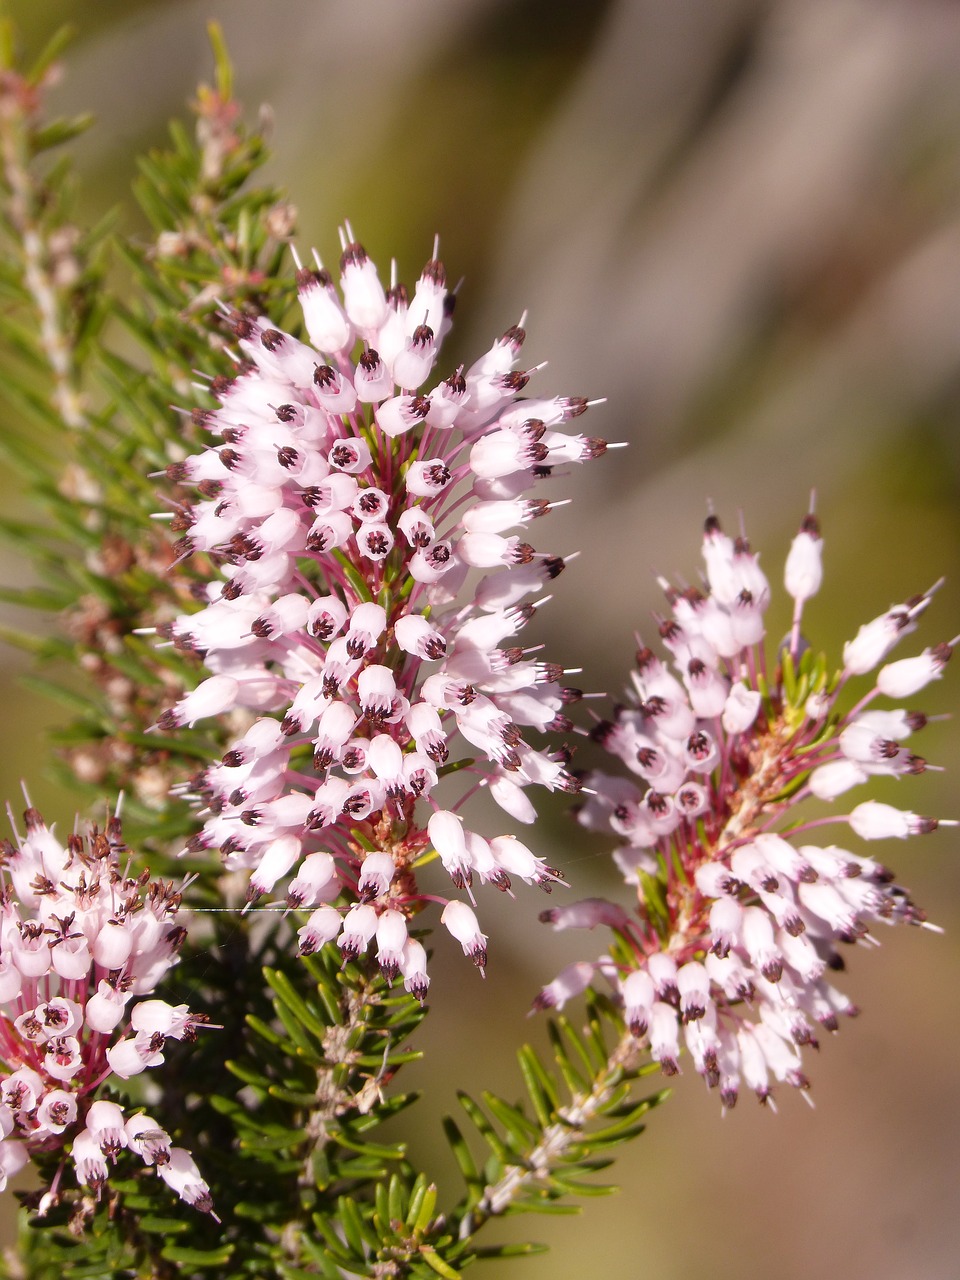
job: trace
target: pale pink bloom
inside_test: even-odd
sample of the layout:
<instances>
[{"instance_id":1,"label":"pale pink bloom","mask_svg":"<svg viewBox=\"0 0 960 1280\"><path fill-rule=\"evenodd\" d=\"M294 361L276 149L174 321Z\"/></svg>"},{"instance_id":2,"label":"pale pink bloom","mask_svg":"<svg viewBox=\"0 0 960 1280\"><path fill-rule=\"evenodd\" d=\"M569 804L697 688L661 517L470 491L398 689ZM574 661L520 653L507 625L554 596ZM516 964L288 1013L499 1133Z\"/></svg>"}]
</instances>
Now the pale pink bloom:
<instances>
[{"instance_id":1,"label":"pale pink bloom","mask_svg":"<svg viewBox=\"0 0 960 1280\"><path fill-rule=\"evenodd\" d=\"M126 1144L140 1155L146 1165L154 1165L161 1166L169 1161L171 1148L171 1140L164 1130L160 1128L152 1118L145 1114L141 1113L129 1118L125 1124Z\"/></svg>"},{"instance_id":2,"label":"pale pink bloom","mask_svg":"<svg viewBox=\"0 0 960 1280\"><path fill-rule=\"evenodd\" d=\"M941 677L952 652L952 645L944 643L925 651L916 657L903 659L886 665L878 672L877 687L881 693L894 698L910 697L919 692L931 682Z\"/></svg>"},{"instance_id":3,"label":"pale pink bloom","mask_svg":"<svg viewBox=\"0 0 960 1280\"><path fill-rule=\"evenodd\" d=\"M86 1119L86 1130L100 1147L102 1152L110 1158L115 1159L119 1150L127 1145L127 1136L124 1128L125 1118L122 1110L117 1104L107 1100L102 1100L93 1103L87 1112Z\"/></svg>"},{"instance_id":4,"label":"pale pink bloom","mask_svg":"<svg viewBox=\"0 0 960 1280\"><path fill-rule=\"evenodd\" d=\"M627 923L629 918L623 908L602 898L588 898L571 903L550 908L540 913L541 922L548 923L556 930L563 930L571 928L581 928L592 929L600 925L622 929Z\"/></svg>"},{"instance_id":5,"label":"pale pink bloom","mask_svg":"<svg viewBox=\"0 0 960 1280\"><path fill-rule=\"evenodd\" d=\"M926 833L939 826L936 819L922 817L876 801L867 801L855 807L849 817L850 826L863 840L893 838L904 839L911 835Z\"/></svg>"},{"instance_id":6,"label":"pale pink bloom","mask_svg":"<svg viewBox=\"0 0 960 1280\"><path fill-rule=\"evenodd\" d=\"M425 997L429 984L429 978L426 967L426 952L422 944L416 939L408 937L404 944L400 959L400 971L404 981L404 987L422 1003Z\"/></svg>"},{"instance_id":7,"label":"pale pink bloom","mask_svg":"<svg viewBox=\"0 0 960 1280\"><path fill-rule=\"evenodd\" d=\"M324 945L337 937L341 930L343 922L340 914L334 907L322 906L312 912L306 924L298 930L298 937L301 954L307 955L312 954Z\"/></svg>"},{"instance_id":8,"label":"pale pink bloom","mask_svg":"<svg viewBox=\"0 0 960 1280\"><path fill-rule=\"evenodd\" d=\"M177 1194L181 1199L198 1210L211 1214L215 1221L219 1221L213 1210L213 1204L208 1185L202 1178L198 1168L188 1151L180 1147L170 1147L167 1160L161 1162L157 1161L157 1169L160 1176Z\"/></svg>"},{"instance_id":9,"label":"pale pink bloom","mask_svg":"<svg viewBox=\"0 0 960 1280\"><path fill-rule=\"evenodd\" d=\"M390 854L373 852L367 855L361 866L361 872L358 884L358 893L361 901L368 902L385 894L390 886L396 871L396 866Z\"/></svg>"},{"instance_id":10,"label":"pale pink bloom","mask_svg":"<svg viewBox=\"0 0 960 1280\"><path fill-rule=\"evenodd\" d=\"M8 1139L0 1142L0 1191L5 1189L9 1178L15 1176L29 1162L29 1154L25 1143L17 1140Z\"/></svg>"},{"instance_id":11,"label":"pale pink bloom","mask_svg":"<svg viewBox=\"0 0 960 1280\"><path fill-rule=\"evenodd\" d=\"M76 1095L64 1089L48 1089L36 1110L36 1119L42 1130L52 1134L60 1134L77 1119L78 1105Z\"/></svg>"},{"instance_id":12,"label":"pale pink bloom","mask_svg":"<svg viewBox=\"0 0 960 1280\"><path fill-rule=\"evenodd\" d=\"M199 720L220 713L235 704L239 690L238 682L230 676L212 676L198 685L196 689L185 695L172 710L166 713L161 728L173 728L183 725L191 727Z\"/></svg>"},{"instance_id":13,"label":"pale pink bloom","mask_svg":"<svg viewBox=\"0 0 960 1280\"><path fill-rule=\"evenodd\" d=\"M309 343L243 315L228 313L243 363L234 381L217 380L211 390L217 405L202 414L210 447L168 467L169 479L201 490L180 504L186 530L176 554L205 551L222 567L199 611L157 628L161 639L203 657L206 678L159 718L164 731L246 707L279 722L281 735L260 746L240 736L192 789L208 807L191 851L220 849L226 866L250 872L250 898L279 889L291 907L322 905L298 932L304 951L327 940L336 910L351 922L337 932L347 955L360 954L387 911L414 918L427 899L416 881L441 769L452 760L460 764L464 795L486 785L504 810L523 824L535 821L534 789L578 790L566 753L534 744L539 734L571 731L565 707L580 695L563 687L561 668L527 658L512 638L535 617L535 603L565 564L516 534L558 503L530 492L550 481L551 471L602 455L604 442L566 429L588 406L576 397L519 397L533 373L517 367L526 334L514 325L476 362L443 378L435 370L452 309L443 266L435 257L426 264L410 300L401 285L385 289L369 256L344 228L339 297L326 270L297 270L297 285ZM455 885L510 882L492 847L473 834L436 843ZM396 869L387 886L373 893L370 866L359 893L368 912L352 917L363 861L359 849L390 855ZM546 889L555 877L532 850L504 850L513 874ZM336 879L315 885L305 861L319 852L332 856ZM763 590L756 563L739 556L737 580ZM279 811L277 801L293 793L309 798L303 815ZM394 947L384 970L399 977ZM450 692L440 697L427 691L432 679Z\"/></svg>"},{"instance_id":14,"label":"pale pink bloom","mask_svg":"<svg viewBox=\"0 0 960 1280\"><path fill-rule=\"evenodd\" d=\"M534 1002L534 1009L554 1009L561 1010L567 1002L587 989L593 979L595 972L595 964L585 961L576 961L565 967L554 980L541 990Z\"/></svg>"},{"instance_id":15,"label":"pale pink bloom","mask_svg":"<svg viewBox=\"0 0 960 1280\"><path fill-rule=\"evenodd\" d=\"M460 944L465 955L469 956L481 971L485 968L487 955L485 944L486 936L481 933L475 914L467 904L456 900L450 900L441 912L441 922Z\"/></svg>"},{"instance_id":16,"label":"pale pink bloom","mask_svg":"<svg viewBox=\"0 0 960 1280\"><path fill-rule=\"evenodd\" d=\"M83 1185L89 1186L98 1192L107 1179L109 1171L107 1162L96 1138L88 1130L83 1130L74 1139L71 1152L78 1181Z\"/></svg>"},{"instance_id":17,"label":"pale pink bloom","mask_svg":"<svg viewBox=\"0 0 960 1280\"><path fill-rule=\"evenodd\" d=\"M804 519L799 532L792 542L785 566L784 578L787 592L796 602L803 602L817 594L822 583L822 540L817 520L812 513Z\"/></svg>"},{"instance_id":18,"label":"pale pink bloom","mask_svg":"<svg viewBox=\"0 0 960 1280\"><path fill-rule=\"evenodd\" d=\"M165 1037L190 1038L203 1018L159 1000L142 1000L127 1008L132 996L148 994L176 961L183 930L176 922L181 897L174 886L160 881L149 884L128 874L128 857L117 818L109 819L106 832L70 836L66 850L34 809L25 813L26 832L8 858L9 888L0 925L0 942L19 972L20 982L0 982L0 1037L6 1046L0 1075L0 1184L37 1152L59 1148L71 1157L78 1182L99 1194L114 1163L129 1145L124 1109L102 1093L123 1080L163 1061L162 1047ZM41 1201L45 1213L59 1200L59 1178Z\"/></svg>"},{"instance_id":19,"label":"pale pink bloom","mask_svg":"<svg viewBox=\"0 0 960 1280\"><path fill-rule=\"evenodd\" d=\"M394 909L387 909L379 915L376 928L377 958L381 969L388 980L392 981L400 971L404 947L407 941L407 922L403 913Z\"/></svg>"},{"instance_id":20,"label":"pale pink bloom","mask_svg":"<svg viewBox=\"0 0 960 1280\"><path fill-rule=\"evenodd\" d=\"M368 944L375 934L378 926L378 914L372 906L365 904L359 904L352 907L343 919L339 942L342 951L347 958L355 959L366 950Z\"/></svg>"},{"instance_id":21,"label":"pale pink bloom","mask_svg":"<svg viewBox=\"0 0 960 1280\"><path fill-rule=\"evenodd\" d=\"M762 616L770 590L744 537L730 539L711 515L702 542L709 593L663 582L671 612L659 627L677 674L641 645L629 698L593 730L593 738L630 771L630 779L597 772L587 775L579 819L592 830L611 831L623 841L615 856L638 910L588 900L541 914L556 927L609 926L618 939L607 959L628 1025L669 1075L679 1069L682 1042L696 1069L730 1107L744 1084L765 1102L778 1081L807 1089L800 1049L817 1043L817 1029L837 1030L839 1015L857 1011L829 980L843 966L842 951L882 923L921 923L925 918L877 861L842 848L799 843L806 829L801 806L809 795L827 804L881 773L903 777L923 770L925 762L902 744L927 722L921 711L871 706L876 695L910 696L941 674L952 645L934 646L919 657L883 665L873 685L848 698L845 683L874 670L927 610L933 591L888 611L864 626L845 648L841 682L809 684L802 606L821 586L822 540L813 514L806 518L788 556L785 580L796 607L783 654L762 653ZM939 822L873 799L835 816L863 841L906 837L933 831ZM548 1005L592 965L545 987L537 1003ZM788 663L802 674L795 690L782 674Z\"/></svg>"},{"instance_id":22,"label":"pale pink bloom","mask_svg":"<svg viewBox=\"0 0 960 1280\"><path fill-rule=\"evenodd\" d=\"M290 885L287 896L287 904L291 907L312 907L325 896L330 888L339 891L335 864L330 854L318 852L309 855L304 859L297 876Z\"/></svg>"}]
</instances>

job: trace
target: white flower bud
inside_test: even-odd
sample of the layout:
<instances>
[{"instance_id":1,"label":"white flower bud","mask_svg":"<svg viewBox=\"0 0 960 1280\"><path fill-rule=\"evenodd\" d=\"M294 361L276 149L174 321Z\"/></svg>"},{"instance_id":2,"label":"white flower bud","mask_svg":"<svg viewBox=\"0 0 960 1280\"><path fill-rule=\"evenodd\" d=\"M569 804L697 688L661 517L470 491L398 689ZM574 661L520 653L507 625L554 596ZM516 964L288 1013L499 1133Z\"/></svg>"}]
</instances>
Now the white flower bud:
<instances>
[{"instance_id":1,"label":"white flower bud","mask_svg":"<svg viewBox=\"0 0 960 1280\"><path fill-rule=\"evenodd\" d=\"M305 326L311 343L318 351L333 355L346 350L354 344L354 332L345 315L335 291L325 275L319 279L311 272L298 273L297 281L300 305L303 313Z\"/></svg>"},{"instance_id":2,"label":"white flower bud","mask_svg":"<svg viewBox=\"0 0 960 1280\"><path fill-rule=\"evenodd\" d=\"M340 913L332 907L324 905L313 911L306 925L299 929L297 935L301 955L311 955L336 937L342 926L342 919Z\"/></svg>"},{"instance_id":3,"label":"white flower bud","mask_svg":"<svg viewBox=\"0 0 960 1280\"><path fill-rule=\"evenodd\" d=\"M465 955L468 955L482 972L486 964L487 954L485 945L486 935L481 934L475 914L467 904L457 900L451 900L446 904L441 915L441 922L460 944Z\"/></svg>"},{"instance_id":4,"label":"white flower bud","mask_svg":"<svg viewBox=\"0 0 960 1280\"><path fill-rule=\"evenodd\" d=\"M92 949L93 960L105 970L120 970L130 955L133 945L133 938L129 929L122 923L108 919L95 938Z\"/></svg>"},{"instance_id":5,"label":"white flower bud","mask_svg":"<svg viewBox=\"0 0 960 1280\"><path fill-rule=\"evenodd\" d=\"M211 1213L215 1220L219 1221L212 1212L212 1203L208 1186L202 1178L196 1165L189 1153L184 1148L174 1147L169 1150L169 1159L156 1167L159 1175L178 1195L182 1200L203 1212Z\"/></svg>"},{"instance_id":6,"label":"white flower bud","mask_svg":"<svg viewBox=\"0 0 960 1280\"><path fill-rule=\"evenodd\" d=\"M518 821L527 824L535 823L537 816L536 809L524 790L501 773L490 784L488 789L491 796L502 809Z\"/></svg>"},{"instance_id":7,"label":"white flower bud","mask_svg":"<svg viewBox=\"0 0 960 1280\"><path fill-rule=\"evenodd\" d=\"M379 280L376 267L359 244L354 243L345 246L342 262L341 286L343 295L345 312L350 321L361 334L372 333L387 319L388 306L382 285Z\"/></svg>"},{"instance_id":8,"label":"white flower bud","mask_svg":"<svg viewBox=\"0 0 960 1280\"><path fill-rule=\"evenodd\" d=\"M177 726L193 727L198 720L219 715L237 704L240 685L236 679L225 675L215 675L203 681L194 689L177 702L171 713Z\"/></svg>"},{"instance_id":9,"label":"white flower bud","mask_svg":"<svg viewBox=\"0 0 960 1280\"><path fill-rule=\"evenodd\" d=\"M855 833L865 840L892 838L904 839L911 835L925 833L937 828L936 820L919 816L876 801L867 801L857 806L851 813L848 820Z\"/></svg>"},{"instance_id":10,"label":"white flower bud","mask_svg":"<svg viewBox=\"0 0 960 1280\"><path fill-rule=\"evenodd\" d=\"M403 949L407 939L407 922L402 912L392 909L388 909L380 914L376 930L377 952L378 962L388 980L392 980L400 970Z\"/></svg>"},{"instance_id":11,"label":"white flower bud","mask_svg":"<svg viewBox=\"0 0 960 1280\"><path fill-rule=\"evenodd\" d=\"M658 1061L666 1074L671 1075L678 1073L679 1043L679 1026L676 1013L671 1005L658 1001L651 1008L648 1032L651 1056Z\"/></svg>"},{"instance_id":12,"label":"white flower bud","mask_svg":"<svg viewBox=\"0 0 960 1280\"><path fill-rule=\"evenodd\" d=\"M84 1016L85 1025L93 1031L108 1034L118 1026L124 1015L125 1006L130 997L130 993L115 988L105 980L101 980L95 993L87 1000Z\"/></svg>"},{"instance_id":13,"label":"white flower bud","mask_svg":"<svg viewBox=\"0 0 960 1280\"><path fill-rule=\"evenodd\" d=\"M793 540L785 565L784 581L787 592L798 604L804 602L818 593L822 582L822 540L816 519L811 512L803 521L800 531Z\"/></svg>"},{"instance_id":14,"label":"white flower bud","mask_svg":"<svg viewBox=\"0 0 960 1280\"><path fill-rule=\"evenodd\" d=\"M357 904L349 910L343 921L339 942L342 952L349 958L354 959L365 951L369 942L376 932L378 918L374 908L365 904Z\"/></svg>"},{"instance_id":15,"label":"white flower bud","mask_svg":"<svg viewBox=\"0 0 960 1280\"><path fill-rule=\"evenodd\" d=\"M811 793L819 799L827 801L833 800L853 787L868 780L869 773L852 759L843 759L829 762L813 770L808 781Z\"/></svg>"},{"instance_id":16,"label":"white flower bud","mask_svg":"<svg viewBox=\"0 0 960 1280\"><path fill-rule=\"evenodd\" d=\"M893 698L909 697L923 689L934 680L941 678L943 671L952 651L951 645L943 644L931 649L925 649L922 654L885 665L877 675L877 687L881 693Z\"/></svg>"},{"instance_id":17,"label":"white flower bud","mask_svg":"<svg viewBox=\"0 0 960 1280\"><path fill-rule=\"evenodd\" d=\"M565 966L555 978L541 990L534 1002L534 1009L562 1009L567 1002L582 993L589 986L596 968L592 962L578 961Z\"/></svg>"},{"instance_id":18,"label":"white flower bud","mask_svg":"<svg viewBox=\"0 0 960 1280\"><path fill-rule=\"evenodd\" d=\"M725 732L732 735L746 732L755 722L760 710L762 700L759 691L749 688L741 681L736 681L731 687L722 711L721 720Z\"/></svg>"}]
</instances>

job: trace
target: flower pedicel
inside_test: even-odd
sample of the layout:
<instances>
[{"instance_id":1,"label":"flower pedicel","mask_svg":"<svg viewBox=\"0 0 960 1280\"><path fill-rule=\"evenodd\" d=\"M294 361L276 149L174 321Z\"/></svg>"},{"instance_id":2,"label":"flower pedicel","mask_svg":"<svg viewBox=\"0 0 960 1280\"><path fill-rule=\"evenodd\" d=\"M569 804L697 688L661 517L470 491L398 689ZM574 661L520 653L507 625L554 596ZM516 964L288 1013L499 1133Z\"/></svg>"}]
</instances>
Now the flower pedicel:
<instances>
[{"instance_id":1,"label":"flower pedicel","mask_svg":"<svg viewBox=\"0 0 960 1280\"><path fill-rule=\"evenodd\" d=\"M422 999L428 984L423 946L408 934L408 922L429 899L443 905L441 921L481 970L486 960L485 938L469 903L422 892L414 869L433 849L458 890L487 881L506 891L515 877L548 889L558 874L512 835L487 840L466 828L455 810L481 785L516 821L534 822L530 786L577 791L564 751L534 748L527 735L570 728L564 708L580 694L564 685L562 669L515 643L565 564L527 542L526 527L554 504L527 494L555 471L602 454L606 444L562 429L588 407L582 398L521 399L531 373L515 369L525 334L511 327L478 362L439 382L431 374L455 302L435 252L411 295L394 280L387 290L349 228L342 236L341 301L325 268L299 269L297 282L309 345L259 319L233 313L228 317L244 360L235 379L211 384L219 407L195 415L212 437L211 447L169 467L170 477L198 491L176 517L182 556L204 551L222 567L196 612L158 629L169 641L200 656L210 675L159 719L163 731L244 707L249 723L222 758L192 783L207 812L192 850L220 849L227 869L249 869L249 903L285 882L288 906L312 911L298 935L304 953L336 938L348 958L374 947L382 971ZM444 773L461 768L467 779L459 797L440 806L433 793Z\"/></svg>"},{"instance_id":2,"label":"flower pedicel","mask_svg":"<svg viewBox=\"0 0 960 1280\"><path fill-rule=\"evenodd\" d=\"M786 560L785 586L795 603L793 626L770 670L762 643L769 585L745 539L725 536L714 516L707 520L703 544L707 591L663 585L673 614L659 626L676 673L644 646L639 649L630 700L594 729L593 737L626 766L632 777L592 773L584 781L589 797L578 812L583 825L621 837L615 860L637 897L634 911L597 898L561 906L540 916L556 928L608 926L616 941L599 961L573 963L539 994L536 1007L558 1007L601 974L614 985L632 1033L644 1039L667 1075L676 1072L682 1041L706 1082L732 1107L743 1083L766 1102L776 1080L807 1089L800 1051L857 1010L829 978L844 967L841 945L870 940L873 923L923 923L925 916L874 857L835 844L810 844L813 830L840 825L865 842L929 833L939 822L869 799L836 816L803 818L796 810L808 797L829 803L876 775L904 777L927 767L906 743L927 722L923 712L881 702L911 697L941 675L953 647L943 643L900 661L885 661L929 606L932 591L889 609L846 643L838 676L800 638L803 605L820 587L822 542L814 515L806 518ZM876 672L871 687L854 693L851 681Z\"/></svg>"}]
</instances>

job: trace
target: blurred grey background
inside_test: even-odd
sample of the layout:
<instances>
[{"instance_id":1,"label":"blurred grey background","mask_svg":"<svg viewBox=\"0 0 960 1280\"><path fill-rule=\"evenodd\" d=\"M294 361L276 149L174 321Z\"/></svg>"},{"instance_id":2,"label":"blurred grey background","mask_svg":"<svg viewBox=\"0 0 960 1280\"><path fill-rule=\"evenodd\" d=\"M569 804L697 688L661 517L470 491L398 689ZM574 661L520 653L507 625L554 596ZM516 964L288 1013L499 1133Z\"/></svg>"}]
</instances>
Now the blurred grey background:
<instances>
[{"instance_id":1,"label":"blurred grey background","mask_svg":"<svg viewBox=\"0 0 960 1280\"><path fill-rule=\"evenodd\" d=\"M333 0L10 0L31 48L67 19L78 32L54 106L96 111L98 127L78 148L87 217L121 203L126 230L144 230L128 194L135 152L164 142L166 121L212 72L204 22L222 21L248 113L270 104L275 154L269 170L300 210L298 244L336 260L336 226L346 217L385 273L392 255L412 283L438 231L450 278L464 277L445 365L471 361L527 310L526 363L548 361L535 390L607 398L582 421L584 431L631 445L554 484L576 502L533 529L539 549L581 552L536 622L550 658L585 667L584 686L618 692L632 658L633 633L661 603L651 570L695 578L708 499L733 530L742 516L773 582L814 486L826 541L826 586L807 612L808 639L835 655L860 623L946 574L948 583L905 653L960 631L960 5L948 0ZM904 1280L953 1280L960 1272L958 1048L960 900L957 834L947 831L883 852L946 933L884 933L880 952L853 954L846 986L865 1011L810 1062L815 1111L790 1091L774 1116L745 1098L726 1119L691 1070L618 1167L621 1195L587 1204L582 1219L517 1219L504 1230L551 1243L546 1257L487 1266L491 1280L567 1280L596 1274L628 1280L804 1280L816 1276ZM531 921L544 903L529 889L515 903L482 901L492 956L486 983L445 939L438 940L426 1062L409 1079L432 1090L409 1137L415 1155L442 1178L452 1170L437 1128L458 1087L519 1092L509 1046L542 1030L523 1016L535 991L570 957L597 955L604 941L589 935L558 940ZM17 691L18 659L1 656L6 728L0 795L15 797L21 775L47 815L69 823L73 801L42 778L41 729L60 714ZM955 725L931 725L916 748L944 767L881 794L919 812L960 816ZM537 847L566 871L573 897L617 888L600 845L570 847L568 822L548 814ZM957 672L916 700L931 713L957 704ZM771 634L787 630L782 600L771 611ZM4 560L0 579L22 580L23 566Z\"/></svg>"}]
</instances>

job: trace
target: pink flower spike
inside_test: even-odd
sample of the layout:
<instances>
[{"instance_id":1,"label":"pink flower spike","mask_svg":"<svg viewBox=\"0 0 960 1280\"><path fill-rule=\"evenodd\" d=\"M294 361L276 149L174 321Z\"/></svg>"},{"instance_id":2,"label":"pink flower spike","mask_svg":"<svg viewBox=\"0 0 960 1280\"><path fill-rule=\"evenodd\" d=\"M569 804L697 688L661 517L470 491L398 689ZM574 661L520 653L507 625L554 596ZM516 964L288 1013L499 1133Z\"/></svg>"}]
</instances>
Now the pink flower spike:
<instances>
[{"instance_id":1,"label":"pink flower spike","mask_svg":"<svg viewBox=\"0 0 960 1280\"><path fill-rule=\"evenodd\" d=\"M176 922L181 892L172 884L131 876L117 816L111 817L105 834L94 830L87 839L75 831L64 849L34 810L26 811L27 834L7 858L9 880L4 910L15 940L44 939L44 946L28 952L30 968L45 963L34 975L33 997L25 1009L22 985L17 1012L0 1006L0 1034L8 1046L0 1079L0 1151L21 1152L25 1160L36 1153L71 1152L78 1181L99 1195L114 1163L122 1160L128 1144L124 1109L99 1091L163 1063L162 1043L167 1036L189 1039L202 1018L159 1000L141 1000L127 1013L131 996L147 995L175 962L184 930ZM58 1174L42 1199L42 1209L49 1210L60 1198ZM46 997L36 1003L37 984Z\"/></svg>"},{"instance_id":2,"label":"pink flower spike","mask_svg":"<svg viewBox=\"0 0 960 1280\"><path fill-rule=\"evenodd\" d=\"M297 283L309 344L259 318L227 312L237 342L238 377L212 382L201 422L209 438L202 450L169 468L169 479L200 491L179 504L186 530L175 556L206 550L220 570L199 610L159 627L160 640L202 658L207 679L163 718L165 732L215 713L241 725L226 752L191 787L204 821L191 849L251 875L248 901L268 892L315 913L297 935L304 953L324 944L334 928L349 953L367 946L385 912L396 911L409 923L435 896L417 884L435 789L447 772L464 786L447 804L453 814L464 795L486 786L511 817L533 822L532 787L578 789L565 752L535 742L541 733L571 732L561 670L510 643L532 619L565 561L521 542L514 532L559 503L532 494L554 467L599 457L604 443L564 428L589 407L581 396L519 399L533 370L515 370L524 333L512 325L481 361L441 376L431 373L453 316L452 297L435 247L410 300L392 273L389 291L348 225L341 236L341 303L318 258L315 271L298 267ZM463 832L462 847L451 852L439 841L454 882L508 888L510 877L483 836ZM554 878L533 849L523 849L512 872L547 889ZM21 968L47 969L50 943L45 935L24 945ZM243 730L250 712L277 726L273 740L254 744ZM378 854L388 858L392 876L382 893L369 877ZM332 856L333 878L305 872L311 854ZM81 966L83 944L65 940L54 949ZM106 992L94 1007L105 1026L118 1011ZM410 989L421 999L426 986L412 960ZM475 565L495 567L479 585L469 570ZM127 1071L138 1065L127 1048L117 1050ZM434 673L450 696L427 692ZM740 576L758 581L756 566L745 561ZM103 958L117 939L105 932Z\"/></svg>"},{"instance_id":3,"label":"pink flower spike","mask_svg":"<svg viewBox=\"0 0 960 1280\"><path fill-rule=\"evenodd\" d=\"M798 843L817 827L845 820L862 839L902 838L933 831L941 822L870 799L845 815L803 817L797 810L812 797L827 804L880 773L904 778L925 769L925 762L902 745L928 718L904 707L873 710L875 693L907 697L940 676L952 645L882 667L876 683L845 714L837 704L857 676L872 671L929 606L931 591L892 608L862 628L844 650L844 674L832 681L830 659L816 654L794 680L781 652L784 647L798 665L805 654L799 631L801 605L820 587L822 546L810 515L792 546L784 579L795 603L793 631L781 651L764 653L762 645L769 586L743 536L731 541L711 515L704 538L708 591L662 581L671 612L657 624L675 671L641 645L627 696L591 736L629 773L619 777L596 771L584 777L580 823L620 838L613 858L624 877L626 910L610 905L611 916L589 902L541 913L555 927L608 921L619 935L605 964L615 967L613 985L628 1024L668 1075L678 1070L681 1042L709 1088L718 1088L724 1107L732 1106L743 1083L767 1103L777 1081L807 1090L800 1049L816 1045L819 1025L835 1031L839 1014L855 1010L830 981L844 945L867 940L875 923L925 924L925 917L881 864L836 847Z\"/></svg>"}]
</instances>

